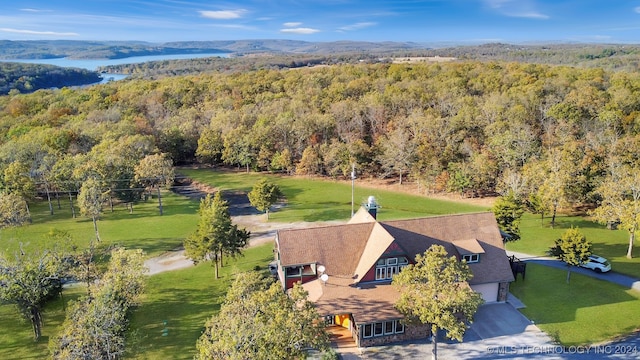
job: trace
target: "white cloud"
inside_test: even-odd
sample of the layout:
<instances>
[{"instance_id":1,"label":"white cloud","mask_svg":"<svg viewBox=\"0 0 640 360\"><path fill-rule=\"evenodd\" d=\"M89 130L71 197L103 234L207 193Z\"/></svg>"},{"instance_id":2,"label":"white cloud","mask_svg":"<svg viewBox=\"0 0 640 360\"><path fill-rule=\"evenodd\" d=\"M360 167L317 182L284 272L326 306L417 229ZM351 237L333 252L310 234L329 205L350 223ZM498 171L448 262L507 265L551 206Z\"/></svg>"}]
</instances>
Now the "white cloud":
<instances>
[{"instance_id":1,"label":"white cloud","mask_svg":"<svg viewBox=\"0 0 640 360\"><path fill-rule=\"evenodd\" d=\"M366 28L377 25L377 23L373 22L361 22L350 25L344 26L345 27L340 27L339 30L348 31L358 30L361 29Z\"/></svg>"},{"instance_id":2,"label":"white cloud","mask_svg":"<svg viewBox=\"0 0 640 360\"><path fill-rule=\"evenodd\" d=\"M313 34L319 32L320 32L320 30L311 28L288 28L284 29L281 29L280 32L284 33L303 34Z\"/></svg>"},{"instance_id":3,"label":"white cloud","mask_svg":"<svg viewBox=\"0 0 640 360\"><path fill-rule=\"evenodd\" d=\"M28 12L36 13L43 12L51 12L51 10L44 10L29 8L23 8L19 11Z\"/></svg>"},{"instance_id":4,"label":"white cloud","mask_svg":"<svg viewBox=\"0 0 640 360\"><path fill-rule=\"evenodd\" d=\"M0 28L0 32L17 33L21 34L38 35L64 36L79 36L79 34L78 33L70 32L64 32L42 31L37 31L17 29L7 28Z\"/></svg>"},{"instance_id":5,"label":"white cloud","mask_svg":"<svg viewBox=\"0 0 640 360\"><path fill-rule=\"evenodd\" d=\"M235 10L231 10L211 11L199 11L202 17L220 20L231 19L237 19L242 17L248 11L244 9L239 9Z\"/></svg>"},{"instance_id":6,"label":"white cloud","mask_svg":"<svg viewBox=\"0 0 640 360\"><path fill-rule=\"evenodd\" d=\"M212 26L218 28L234 29L245 30L247 30L254 31L259 30L254 27L238 24L214 24L210 26Z\"/></svg>"},{"instance_id":7,"label":"white cloud","mask_svg":"<svg viewBox=\"0 0 640 360\"><path fill-rule=\"evenodd\" d=\"M514 17L536 19L545 20L551 17L534 9L537 7L533 0L481 0L484 4L502 15L510 17Z\"/></svg>"},{"instance_id":8,"label":"white cloud","mask_svg":"<svg viewBox=\"0 0 640 360\"><path fill-rule=\"evenodd\" d=\"M302 22L286 22L282 24L285 27L298 27L303 24L302 23Z\"/></svg>"},{"instance_id":9,"label":"white cloud","mask_svg":"<svg viewBox=\"0 0 640 360\"><path fill-rule=\"evenodd\" d=\"M543 19L541 20L549 19L549 16L541 13L535 12L522 12L524 13L519 13L511 15L509 16L526 18L537 19Z\"/></svg>"}]
</instances>

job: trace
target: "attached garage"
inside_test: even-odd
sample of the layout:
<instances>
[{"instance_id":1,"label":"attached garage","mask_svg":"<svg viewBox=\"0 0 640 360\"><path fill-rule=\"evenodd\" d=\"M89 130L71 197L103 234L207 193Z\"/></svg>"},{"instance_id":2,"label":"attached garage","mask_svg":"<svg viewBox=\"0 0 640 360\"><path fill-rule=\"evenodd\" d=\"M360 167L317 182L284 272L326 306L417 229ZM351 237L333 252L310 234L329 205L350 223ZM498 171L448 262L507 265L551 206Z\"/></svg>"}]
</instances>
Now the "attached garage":
<instances>
[{"instance_id":1,"label":"attached garage","mask_svg":"<svg viewBox=\"0 0 640 360\"><path fill-rule=\"evenodd\" d=\"M481 294L483 299L487 303L492 303L497 302L498 297L498 293L499 283L489 283L485 284L481 284L471 285L471 289Z\"/></svg>"}]
</instances>

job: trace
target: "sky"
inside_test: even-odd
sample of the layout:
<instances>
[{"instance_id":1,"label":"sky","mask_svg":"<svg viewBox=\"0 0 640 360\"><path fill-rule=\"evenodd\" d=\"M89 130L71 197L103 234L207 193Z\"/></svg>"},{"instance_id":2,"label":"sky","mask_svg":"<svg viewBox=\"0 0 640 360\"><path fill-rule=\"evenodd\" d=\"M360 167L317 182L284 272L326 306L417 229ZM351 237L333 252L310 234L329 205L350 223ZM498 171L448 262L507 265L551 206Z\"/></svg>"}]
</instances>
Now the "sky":
<instances>
[{"instance_id":1,"label":"sky","mask_svg":"<svg viewBox=\"0 0 640 360\"><path fill-rule=\"evenodd\" d=\"M360 41L396 41L403 42L464 44L498 42L513 43L581 42L592 43L640 43L640 0L389 0L249 0L227 1L183 0L18 0L1 0L0 5L0 40L134 40L154 42L261 39L286 39L324 42L345 40Z\"/></svg>"}]
</instances>

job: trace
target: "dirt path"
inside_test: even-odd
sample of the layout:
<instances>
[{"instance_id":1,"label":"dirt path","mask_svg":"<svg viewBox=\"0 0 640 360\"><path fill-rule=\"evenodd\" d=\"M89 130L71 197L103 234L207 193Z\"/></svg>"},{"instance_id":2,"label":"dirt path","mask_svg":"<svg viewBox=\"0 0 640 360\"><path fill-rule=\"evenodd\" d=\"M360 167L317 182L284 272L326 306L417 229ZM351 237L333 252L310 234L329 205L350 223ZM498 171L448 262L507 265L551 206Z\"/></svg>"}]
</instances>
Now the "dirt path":
<instances>
[{"instance_id":1,"label":"dirt path","mask_svg":"<svg viewBox=\"0 0 640 360\"><path fill-rule=\"evenodd\" d=\"M238 216L232 216L232 222L242 228L246 228L251 234L248 247L253 247L274 242L276 231L280 229L303 228L333 225L346 223L342 221L310 222L283 223L266 222L265 215L242 215ZM187 258L183 249L177 249L147 260L144 265L148 268L148 275L152 275L167 271L182 269L190 267L194 265L193 261Z\"/></svg>"}]
</instances>

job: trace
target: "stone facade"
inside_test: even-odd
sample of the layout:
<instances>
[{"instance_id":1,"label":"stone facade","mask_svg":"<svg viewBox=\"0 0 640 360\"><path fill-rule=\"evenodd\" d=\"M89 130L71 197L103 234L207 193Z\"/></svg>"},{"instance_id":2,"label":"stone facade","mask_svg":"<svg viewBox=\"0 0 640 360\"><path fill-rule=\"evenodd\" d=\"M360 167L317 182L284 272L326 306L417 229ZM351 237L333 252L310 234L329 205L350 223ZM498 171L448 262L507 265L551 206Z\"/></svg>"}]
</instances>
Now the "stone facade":
<instances>
[{"instance_id":1,"label":"stone facade","mask_svg":"<svg viewBox=\"0 0 640 360\"><path fill-rule=\"evenodd\" d=\"M361 336L362 332L362 326L358 324L358 330L355 335L356 336L355 340L358 347L364 347L384 345L399 342L410 340L422 339L430 336L430 326L426 325L405 325L405 332L401 334L397 334L364 338Z\"/></svg>"}]
</instances>

